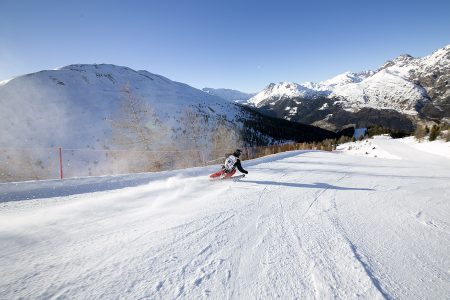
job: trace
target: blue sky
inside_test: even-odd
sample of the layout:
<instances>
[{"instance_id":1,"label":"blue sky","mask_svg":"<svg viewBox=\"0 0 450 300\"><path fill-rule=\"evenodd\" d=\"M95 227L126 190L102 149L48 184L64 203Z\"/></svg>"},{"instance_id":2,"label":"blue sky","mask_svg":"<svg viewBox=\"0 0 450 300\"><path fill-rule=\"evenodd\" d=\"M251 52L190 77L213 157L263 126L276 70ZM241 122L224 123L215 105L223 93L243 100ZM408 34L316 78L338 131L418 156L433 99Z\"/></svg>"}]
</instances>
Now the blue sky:
<instances>
[{"instance_id":1,"label":"blue sky","mask_svg":"<svg viewBox=\"0 0 450 300\"><path fill-rule=\"evenodd\" d=\"M98 1L0 0L0 80L15 76L77 63L109 63L151 72L197 87L232 88L247 92L259 91L271 82L292 81L299 83L306 81L321 81L346 71L359 71L377 68L387 60L406 52L414 56L424 56L450 43L450 0L408 1L344 1L239 1L231 0L213 1L182 0L140 1Z\"/></svg>"}]
</instances>

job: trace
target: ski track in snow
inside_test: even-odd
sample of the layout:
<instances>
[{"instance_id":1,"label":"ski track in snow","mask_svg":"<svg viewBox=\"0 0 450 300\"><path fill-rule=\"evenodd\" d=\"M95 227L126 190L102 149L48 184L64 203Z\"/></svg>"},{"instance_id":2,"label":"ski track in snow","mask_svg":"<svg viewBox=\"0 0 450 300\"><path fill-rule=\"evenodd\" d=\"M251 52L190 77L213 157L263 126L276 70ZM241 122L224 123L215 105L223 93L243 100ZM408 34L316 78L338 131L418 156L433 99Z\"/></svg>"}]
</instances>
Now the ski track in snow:
<instances>
[{"instance_id":1,"label":"ski track in snow","mask_svg":"<svg viewBox=\"0 0 450 300\"><path fill-rule=\"evenodd\" d=\"M213 168L179 171L179 177L173 172L150 175L145 184L145 175L139 175L137 187L131 180L125 188L114 190L95 189L95 179L90 179L93 193L69 194L62 186L60 197L43 199L21 200L19 187L2 186L0 208L0 298L144 299L254 299L269 298L330 299L444 299L450 296L450 160L421 152L405 144L391 140L377 140L377 147L403 159L364 158L338 153L296 151L242 163L251 173L240 181L210 182L206 176ZM33 191L38 183L26 183ZM126 177L115 179L121 182L130 179ZM49 189L49 195L55 195L55 190ZM98 179L102 187L106 179ZM69 183L76 186L77 179ZM25 188L22 194L29 195Z\"/></svg>"}]
</instances>

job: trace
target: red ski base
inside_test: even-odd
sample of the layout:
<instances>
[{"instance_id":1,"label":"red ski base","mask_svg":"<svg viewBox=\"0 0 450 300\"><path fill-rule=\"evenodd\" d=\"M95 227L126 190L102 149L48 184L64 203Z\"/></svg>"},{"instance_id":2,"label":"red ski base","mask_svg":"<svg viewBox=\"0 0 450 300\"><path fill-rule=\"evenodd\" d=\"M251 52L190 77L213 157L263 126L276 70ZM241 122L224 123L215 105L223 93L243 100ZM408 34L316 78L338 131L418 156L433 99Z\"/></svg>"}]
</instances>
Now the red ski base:
<instances>
[{"instance_id":1,"label":"red ski base","mask_svg":"<svg viewBox=\"0 0 450 300\"><path fill-rule=\"evenodd\" d=\"M226 171L222 169L215 173L210 175L209 177L212 179L219 179L223 178L224 179L229 178L236 173L236 169L235 169L228 173L224 172Z\"/></svg>"},{"instance_id":2,"label":"red ski base","mask_svg":"<svg viewBox=\"0 0 450 300\"><path fill-rule=\"evenodd\" d=\"M235 181L241 179L245 177L245 174L242 174L240 175L228 177L219 177L211 178L210 176L210 181L214 181L229 180L233 180Z\"/></svg>"}]
</instances>

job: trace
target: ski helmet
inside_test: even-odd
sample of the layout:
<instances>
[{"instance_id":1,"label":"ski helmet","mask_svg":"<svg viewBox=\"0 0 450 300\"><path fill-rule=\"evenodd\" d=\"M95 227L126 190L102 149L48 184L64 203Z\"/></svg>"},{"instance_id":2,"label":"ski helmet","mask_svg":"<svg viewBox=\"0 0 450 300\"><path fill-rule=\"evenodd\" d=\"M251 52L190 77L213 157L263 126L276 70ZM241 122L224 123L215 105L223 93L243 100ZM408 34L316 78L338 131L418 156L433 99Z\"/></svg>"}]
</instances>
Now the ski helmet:
<instances>
[{"instance_id":1,"label":"ski helmet","mask_svg":"<svg viewBox=\"0 0 450 300\"><path fill-rule=\"evenodd\" d=\"M234 153L233 154L234 156L239 157L242 151L240 149L236 149Z\"/></svg>"}]
</instances>

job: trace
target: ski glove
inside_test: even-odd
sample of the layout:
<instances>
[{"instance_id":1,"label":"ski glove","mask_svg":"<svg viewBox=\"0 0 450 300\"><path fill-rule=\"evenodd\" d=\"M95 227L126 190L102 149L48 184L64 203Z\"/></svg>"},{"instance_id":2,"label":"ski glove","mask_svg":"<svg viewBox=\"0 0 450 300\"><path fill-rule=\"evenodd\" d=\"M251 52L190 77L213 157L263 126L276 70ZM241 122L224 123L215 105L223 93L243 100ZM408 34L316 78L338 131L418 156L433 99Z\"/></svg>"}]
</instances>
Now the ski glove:
<instances>
[{"instance_id":1,"label":"ski glove","mask_svg":"<svg viewBox=\"0 0 450 300\"><path fill-rule=\"evenodd\" d=\"M244 174L248 174L248 171L244 170L243 172Z\"/></svg>"}]
</instances>

